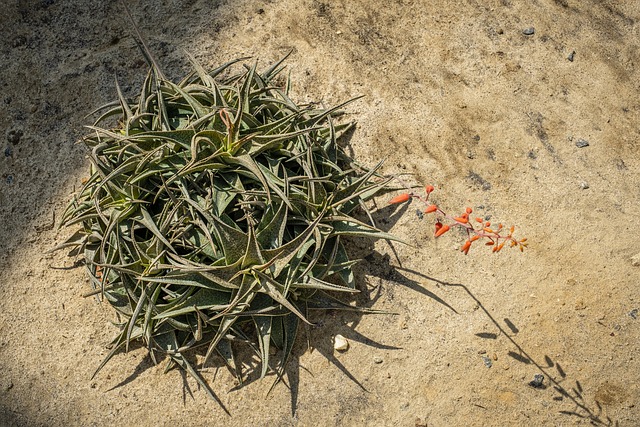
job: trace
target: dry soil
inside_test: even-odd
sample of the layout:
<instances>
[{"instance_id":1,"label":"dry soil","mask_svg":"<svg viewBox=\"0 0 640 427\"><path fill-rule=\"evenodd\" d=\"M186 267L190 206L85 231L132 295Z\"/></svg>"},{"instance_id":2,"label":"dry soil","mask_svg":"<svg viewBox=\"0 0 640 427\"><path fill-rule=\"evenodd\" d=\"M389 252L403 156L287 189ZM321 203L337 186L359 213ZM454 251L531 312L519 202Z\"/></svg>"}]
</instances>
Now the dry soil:
<instances>
[{"instance_id":1,"label":"dry soil","mask_svg":"<svg viewBox=\"0 0 640 427\"><path fill-rule=\"evenodd\" d=\"M287 64L293 80L293 96L298 102L319 101L329 105L363 94L347 111L358 123L349 147L360 162L372 165L385 158L385 173L413 173L412 182L436 186L435 200L453 213L467 206L496 222L515 225L531 244L524 254L514 250L493 254L487 247L473 247L467 257L458 250L463 237L452 232L435 241L432 220L416 215L417 204L394 209L378 199L380 224L414 245L354 243L364 260L358 268L359 286L368 293L367 305L399 314L356 316L334 313L315 318L289 366L287 381L267 396L272 377L238 387L229 371L210 368L205 375L229 414L177 370L162 374L163 366L153 366L142 347L115 357L95 379L90 379L116 331L112 309L80 295L90 289L83 272L64 252L45 253L73 231L53 227L88 168L85 149L75 143L91 120L84 115L116 97L114 75L130 97L139 87L147 70L119 3L99 0L7 0L0 6L0 125L2 132L0 163L0 425L22 426L187 425L266 426L375 426L640 425L640 254L640 2L605 0L460 1L448 0L341 0L128 1L135 19L166 72L176 80L188 72L185 49L210 67L240 56L253 56L264 66L292 51ZM344 354L332 351L332 337L339 332L352 343ZM540 388L530 384L536 374L545 376Z\"/></svg>"}]
</instances>

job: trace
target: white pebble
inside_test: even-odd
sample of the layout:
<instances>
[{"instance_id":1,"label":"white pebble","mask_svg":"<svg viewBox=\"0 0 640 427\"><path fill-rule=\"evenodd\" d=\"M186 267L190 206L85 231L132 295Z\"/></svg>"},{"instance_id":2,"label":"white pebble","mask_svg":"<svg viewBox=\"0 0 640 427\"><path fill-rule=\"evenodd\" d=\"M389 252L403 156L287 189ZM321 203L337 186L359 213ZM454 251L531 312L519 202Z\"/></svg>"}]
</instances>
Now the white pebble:
<instances>
[{"instance_id":1,"label":"white pebble","mask_svg":"<svg viewBox=\"0 0 640 427\"><path fill-rule=\"evenodd\" d=\"M335 336L334 341L334 349L338 351L346 351L349 347L349 343L346 338L339 334Z\"/></svg>"}]
</instances>

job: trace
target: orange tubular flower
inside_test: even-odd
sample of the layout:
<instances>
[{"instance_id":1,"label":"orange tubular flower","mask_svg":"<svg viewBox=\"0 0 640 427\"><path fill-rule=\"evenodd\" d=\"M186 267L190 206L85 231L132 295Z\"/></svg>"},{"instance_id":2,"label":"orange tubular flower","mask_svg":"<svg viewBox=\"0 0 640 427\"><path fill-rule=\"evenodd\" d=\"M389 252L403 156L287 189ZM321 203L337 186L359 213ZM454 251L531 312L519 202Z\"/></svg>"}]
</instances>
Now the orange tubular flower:
<instances>
[{"instance_id":1,"label":"orange tubular flower","mask_svg":"<svg viewBox=\"0 0 640 427\"><path fill-rule=\"evenodd\" d=\"M438 209L436 205L430 205L425 209L424 213L431 213L437 211L437 209Z\"/></svg>"},{"instance_id":2,"label":"orange tubular flower","mask_svg":"<svg viewBox=\"0 0 640 427\"><path fill-rule=\"evenodd\" d=\"M425 188L425 190L427 194L427 195L434 191L434 187L431 185L427 185Z\"/></svg>"},{"instance_id":3,"label":"orange tubular flower","mask_svg":"<svg viewBox=\"0 0 640 427\"><path fill-rule=\"evenodd\" d=\"M403 203L407 201L411 198L411 195L408 193L403 193L405 194L401 194L391 199L388 203L389 204L396 204Z\"/></svg>"},{"instance_id":4,"label":"orange tubular flower","mask_svg":"<svg viewBox=\"0 0 640 427\"><path fill-rule=\"evenodd\" d=\"M467 224L468 222L468 214L466 213L458 217L454 218L454 220L458 222L463 224Z\"/></svg>"},{"instance_id":5,"label":"orange tubular flower","mask_svg":"<svg viewBox=\"0 0 640 427\"><path fill-rule=\"evenodd\" d=\"M461 248L461 251L467 255L471 245L471 240L467 240Z\"/></svg>"},{"instance_id":6,"label":"orange tubular flower","mask_svg":"<svg viewBox=\"0 0 640 427\"><path fill-rule=\"evenodd\" d=\"M449 225L442 225L441 227L437 228L435 235L436 238L439 237L448 231L449 231L450 227Z\"/></svg>"}]
</instances>

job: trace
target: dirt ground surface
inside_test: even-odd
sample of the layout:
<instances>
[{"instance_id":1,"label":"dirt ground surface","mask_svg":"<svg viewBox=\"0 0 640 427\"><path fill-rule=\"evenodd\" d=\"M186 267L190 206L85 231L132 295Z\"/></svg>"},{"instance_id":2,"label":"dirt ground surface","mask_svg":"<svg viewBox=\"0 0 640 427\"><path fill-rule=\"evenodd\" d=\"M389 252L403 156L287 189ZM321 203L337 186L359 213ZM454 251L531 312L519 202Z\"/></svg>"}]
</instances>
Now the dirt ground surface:
<instances>
[{"instance_id":1,"label":"dirt ground surface","mask_svg":"<svg viewBox=\"0 0 640 427\"><path fill-rule=\"evenodd\" d=\"M243 55L257 58L264 67L292 50L287 65L293 80L293 98L299 102L320 101L330 106L358 95L365 95L346 110L359 124L349 143L356 159L370 166L385 158L384 173L412 173L415 183L436 185L435 199L445 210L456 211L470 205L479 214L512 225L531 242L524 254L514 249L495 254L483 246L473 247L467 257L459 251L463 237L452 232L435 241L432 220L416 215L417 204L394 209L385 206L387 196L377 201L382 226L415 245L354 242L363 259L357 271L365 305L398 315L327 314L314 318L288 367L287 386L280 384L267 396L273 376L258 382L248 365L249 381L240 389L229 371L212 366L204 373L228 413L176 369L163 375L164 364L154 366L143 347L116 356L92 381L91 376L108 351L107 346L116 333L113 309L81 295L90 289L83 270L65 252L45 253L74 231L53 227L89 167L84 146L76 145L93 109L116 98L114 75L130 97L138 90L147 70L119 3L94 0L8 0L0 7L0 127L0 322L0 426L205 425L248 426L409 426L640 425L640 112L640 2L605 0L462 1L446 0L342 0L130 1L131 12L166 72L177 80L188 72L185 49L210 68ZM339 332L352 344L345 353L333 352L332 338ZM545 376L539 388L530 384L536 374Z\"/></svg>"}]
</instances>

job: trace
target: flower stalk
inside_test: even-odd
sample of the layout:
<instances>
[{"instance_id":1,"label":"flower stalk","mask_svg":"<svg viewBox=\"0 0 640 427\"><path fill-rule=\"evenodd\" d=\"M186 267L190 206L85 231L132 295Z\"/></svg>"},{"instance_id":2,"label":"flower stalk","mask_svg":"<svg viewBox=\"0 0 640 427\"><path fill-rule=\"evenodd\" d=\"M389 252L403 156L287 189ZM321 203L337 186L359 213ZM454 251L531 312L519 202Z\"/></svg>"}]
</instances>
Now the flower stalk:
<instances>
[{"instance_id":1,"label":"flower stalk","mask_svg":"<svg viewBox=\"0 0 640 427\"><path fill-rule=\"evenodd\" d=\"M396 204L405 203L413 199L417 199L426 206L424 214L434 214L436 218L434 237L438 238L454 227L462 228L467 233L467 239L460 249L466 256L474 242L481 239L486 239L485 245L492 247L492 252L496 253L501 251L506 244L509 247L516 247L522 252L528 245L527 238L522 238L518 239L514 237L515 226L511 226L506 233L505 228L500 222L493 230L490 221L485 221L479 217L474 218L475 222L468 219L473 212L473 208L467 207L462 214L454 216L448 214L437 205L429 202L429 197L436 189L431 185L426 185L424 196L413 192L406 192L392 198L388 204Z\"/></svg>"}]
</instances>

